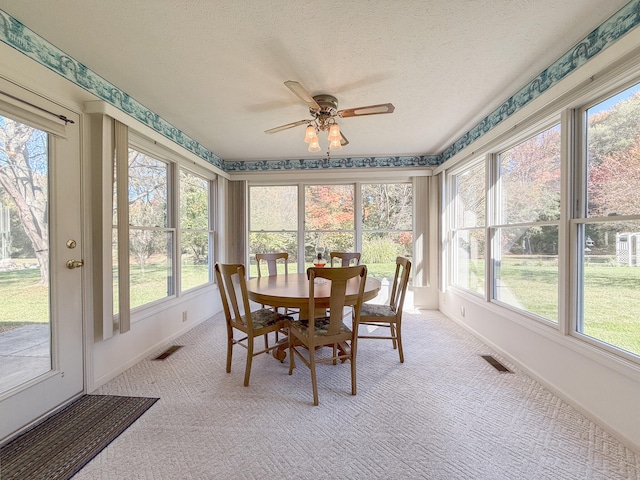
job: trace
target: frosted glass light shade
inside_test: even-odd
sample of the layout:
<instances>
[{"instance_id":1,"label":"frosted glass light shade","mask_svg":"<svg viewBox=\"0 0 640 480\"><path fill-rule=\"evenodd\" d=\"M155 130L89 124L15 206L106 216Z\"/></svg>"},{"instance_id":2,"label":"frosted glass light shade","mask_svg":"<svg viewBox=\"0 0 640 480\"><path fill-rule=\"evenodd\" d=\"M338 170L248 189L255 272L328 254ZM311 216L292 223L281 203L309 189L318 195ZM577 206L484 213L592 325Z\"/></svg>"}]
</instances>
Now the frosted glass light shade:
<instances>
[{"instance_id":1,"label":"frosted glass light shade","mask_svg":"<svg viewBox=\"0 0 640 480\"><path fill-rule=\"evenodd\" d=\"M317 152L321 150L317 137L316 137L315 141L310 142L309 144L308 151L311 152Z\"/></svg>"},{"instance_id":2,"label":"frosted glass light shade","mask_svg":"<svg viewBox=\"0 0 640 480\"><path fill-rule=\"evenodd\" d=\"M336 124L332 124L329 129L329 131L328 140L331 142L336 140L340 140L341 136L339 126Z\"/></svg>"},{"instance_id":3,"label":"frosted glass light shade","mask_svg":"<svg viewBox=\"0 0 640 480\"><path fill-rule=\"evenodd\" d=\"M315 129L312 125L308 125L305 132L305 137L304 139L305 143L311 143L315 138L317 141L317 136L315 130Z\"/></svg>"}]
</instances>

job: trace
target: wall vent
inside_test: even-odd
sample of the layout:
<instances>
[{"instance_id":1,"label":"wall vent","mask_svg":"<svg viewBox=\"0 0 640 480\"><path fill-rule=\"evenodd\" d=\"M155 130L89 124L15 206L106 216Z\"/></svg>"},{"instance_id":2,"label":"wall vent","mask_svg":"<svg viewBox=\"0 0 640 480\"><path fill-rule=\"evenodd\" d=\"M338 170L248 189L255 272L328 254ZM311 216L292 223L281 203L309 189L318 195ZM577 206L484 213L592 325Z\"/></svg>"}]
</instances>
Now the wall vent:
<instances>
[{"instance_id":1,"label":"wall vent","mask_svg":"<svg viewBox=\"0 0 640 480\"><path fill-rule=\"evenodd\" d=\"M182 347L181 345L174 345L172 346L171 346L166 350L162 353L153 359L154 360L164 360Z\"/></svg>"},{"instance_id":2,"label":"wall vent","mask_svg":"<svg viewBox=\"0 0 640 480\"><path fill-rule=\"evenodd\" d=\"M493 356L489 355L482 355L483 360L484 359L490 364L498 371L512 373L509 369L502 364L496 359Z\"/></svg>"}]
</instances>

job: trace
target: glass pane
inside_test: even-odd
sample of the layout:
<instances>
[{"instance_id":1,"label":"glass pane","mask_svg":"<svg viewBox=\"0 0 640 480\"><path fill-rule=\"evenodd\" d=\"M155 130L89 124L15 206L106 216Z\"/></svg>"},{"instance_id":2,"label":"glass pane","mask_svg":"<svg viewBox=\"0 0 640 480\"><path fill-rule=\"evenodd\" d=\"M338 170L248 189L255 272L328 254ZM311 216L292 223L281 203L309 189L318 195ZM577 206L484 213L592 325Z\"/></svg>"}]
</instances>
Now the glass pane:
<instances>
[{"instance_id":1,"label":"glass pane","mask_svg":"<svg viewBox=\"0 0 640 480\"><path fill-rule=\"evenodd\" d=\"M413 255L413 239L412 232L374 233L365 233L363 235L363 247L361 263L367 265L368 269L368 275L379 278L393 278L395 274L396 259L399 255L411 259Z\"/></svg>"},{"instance_id":2,"label":"glass pane","mask_svg":"<svg viewBox=\"0 0 640 480\"><path fill-rule=\"evenodd\" d=\"M485 260L484 256L485 252L485 233L484 229L474 229L468 230L457 231L454 238L455 252L455 268L453 273L454 277L454 284L477 293L483 294L485 286Z\"/></svg>"},{"instance_id":3,"label":"glass pane","mask_svg":"<svg viewBox=\"0 0 640 480\"><path fill-rule=\"evenodd\" d=\"M297 272L297 232L251 232L249 236L250 252L250 260L249 273L251 277L257 276L257 271L255 257L255 253L268 253L285 252L289 254L289 261L288 270L291 274Z\"/></svg>"},{"instance_id":4,"label":"glass pane","mask_svg":"<svg viewBox=\"0 0 640 480\"><path fill-rule=\"evenodd\" d=\"M182 247L181 264L181 290L184 291L210 282L209 267L209 232L202 232L184 231L181 236Z\"/></svg>"},{"instance_id":5,"label":"glass pane","mask_svg":"<svg viewBox=\"0 0 640 480\"><path fill-rule=\"evenodd\" d=\"M305 230L309 231L316 230L354 230L354 185L317 185L317 186L305 186Z\"/></svg>"},{"instance_id":6,"label":"glass pane","mask_svg":"<svg viewBox=\"0 0 640 480\"><path fill-rule=\"evenodd\" d=\"M362 194L362 221L364 230L412 230L413 226L412 215L413 211L412 192L412 185L407 183L400 184L363 184L361 188Z\"/></svg>"},{"instance_id":7,"label":"glass pane","mask_svg":"<svg viewBox=\"0 0 640 480\"><path fill-rule=\"evenodd\" d=\"M351 252L355 251L355 234L352 230L351 232L305 232L305 268L312 266L313 260L317 257L316 248L324 249L323 258L329 263L329 252L334 251L338 251Z\"/></svg>"},{"instance_id":8,"label":"glass pane","mask_svg":"<svg viewBox=\"0 0 640 480\"><path fill-rule=\"evenodd\" d=\"M518 145L506 151L499 155L499 177L498 186L500 199L499 224L527 223L541 221L556 220L560 218L560 126L557 125Z\"/></svg>"},{"instance_id":9,"label":"glass pane","mask_svg":"<svg viewBox=\"0 0 640 480\"><path fill-rule=\"evenodd\" d=\"M172 253L173 233L165 230L157 230L130 228L130 308L134 308L173 295L173 273L171 251Z\"/></svg>"},{"instance_id":10,"label":"glass pane","mask_svg":"<svg viewBox=\"0 0 640 480\"><path fill-rule=\"evenodd\" d=\"M485 226L485 166L484 161L480 163L460 174L455 176L455 228L468 228L481 226Z\"/></svg>"},{"instance_id":11,"label":"glass pane","mask_svg":"<svg viewBox=\"0 0 640 480\"><path fill-rule=\"evenodd\" d=\"M602 341L640 356L640 222L608 222L604 223L585 225L585 245L581 271L583 275L581 283L582 293L583 324L578 326L578 331Z\"/></svg>"},{"instance_id":12,"label":"glass pane","mask_svg":"<svg viewBox=\"0 0 640 480\"><path fill-rule=\"evenodd\" d=\"M49 172L48 137L46 133L16 121L0 116L0 293L0 350L2 354L0 361L0 394L49 371L51 367L50 292L49 257L48 178Z\"/></svg>"},{"instance_id":13,"label":"glass pane","mask_svg":"<svg viewBox=\"0 0 640 480\"><path fill-rule=\"evenodd\" d=\"M135 226L168 227L168 164L136 151L129 148L129 224Z\"/></svg>"},{"instance_id":14,"label":"glass pane","mask_svg":"<svg viewBox=\"0 0 640 480\"><path fill-rule=\"evenodd\" d=\"M283 230L292 231L297 231L298 215L298 190L297 186L265 186L255 187L250 187L250 203L249 207L250 215L250 231L279 231Z\"/></svg>"},{"instance_id":15,"label":"glass pane","mask_svg":"<svg viewBox=\"0 0 640 480\"><path fill-rule=\"evenodd\" d=\"M557 323L558 313L558 230L557 226L541 226L526 228L501 228L497 230L496 234L500 247L500 251L495 260L495 276L494 295L495 299Z\"/></svg>"},{"instance_id":16,"label":"glass pane","mask_svg":"<svg viewBox=\"0 0 640 480\"><path fill-rule=\"evenodd\" d=\"M180 172L180 227L184 229L205 230L209 230L209 181L203 178L182 170Z\"/></svg>"},{"instance_id":17,"label":"glass pane","mask_svg":"<svg viewBox=\"0 0 640 480\"><path fill-rule=\"evenodd\" d=\"M587 215L591 217L596 216L628 215L640 214L640 144L640 84L629 89L594 106L587 111L587 165L588 177L587 188L588 194Z\"/></svg>"}]
</instances>

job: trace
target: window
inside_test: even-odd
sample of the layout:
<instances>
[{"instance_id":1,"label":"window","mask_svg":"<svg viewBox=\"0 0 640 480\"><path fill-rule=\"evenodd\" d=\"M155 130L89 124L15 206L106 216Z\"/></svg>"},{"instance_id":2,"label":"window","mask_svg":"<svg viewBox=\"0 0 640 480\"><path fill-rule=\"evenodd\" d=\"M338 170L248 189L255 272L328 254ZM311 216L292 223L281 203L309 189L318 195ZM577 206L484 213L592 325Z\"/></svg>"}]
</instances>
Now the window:
<instances>
[{"instance_id":1,"label":"window","mask_svg":"<svg viewBox=\"0 0 640 480\"><path fill-rule=\"evenodd\" d=\"M558 240L560 212L560 126L556 125L519 144L500 153L496 159L495 199L496 213L492 254L493 266L493 298L497 300L554 322L558 319Z\"/></svg>"},{"instance_id":2,"label":"window","mask_svg":"<svg viewBox=\"0 0 640 480\"><path fill-rule=\"evenodd\" d=\"M589 337L640 356L640 85L636 85L586 109L584 116L586 135L585 182L578 187L583 206L574 224L577 230L578 284L578 316L576 330Z\"/></svg>"},{"instance_id":3,"label":"window","mask_svg":"<svg viewBox=\"0 0 640 480\"><path fill-rule=\"evenodd\" d=\"M452 279L455 286L483 295L485 287L485 162L480 161L451 176L451 187L453 199L453 212L451 238Z\"/></svg>"},{"instance_id":4,"label":"window","mask_svg":"<svg viewBox=\"0 0 640 480\"><path fill-rule=\"evenodd\" d=\"M178 168L180 158L132 132L123 137L122 144L129 146L125 150L124 165L114 161L113 205L112 257L113 263L113 313L121 323L131 310L151 305L213 282L212 278L214 225L212 215L213 175L203 170L196 174L190 164L189 169ZM121 199L118 195L117 185L121 185L118 174L122 166L127 179L121 188L127 192ZM120 274L120 268L129 275ZM122 225L129 233L121 231ZM126 239L130 245L127 252ZM119 212L124 218L119 219Z\"/></svg>"},{"instance_id":5,"label":"window","mask_svg":"<svg viewBox=\"0 0 640 480\"><path fill-rule=\"evenodd\" d=\"M361 184L362 249L362 263L366 263L369 269L369 274L379 277L392 278L395 274L395 260L397 256L413 258L413 205L412 184L408 183L391 184L387 183L379 184Z\"/></svg>"},{"instance_id":6,"label":"window","mask_svg":"<svg viewBox=\"0 0 640 480\"><path fill-rule=\"evenodd\" d=\"M285 252L289 254L289 262L288 271L297 272L298 216L298 186L251 186L249 192L249 236L250 276L257 276L255 253L264 253Z\"/></svg>"},{"instance_id":7,"label":"window","mask_svg":"<svg viewBox=\"0 0 640 480\"><path fill-rule=\"evenodd\" d=\"M130 276L130 309L170 296L174 294L173 269L175 230L170 227L169 202L169 165L146 154L129 148L129 234Z\"/></svg>"},{"instance_id":8,"label":"window","mask_svg":"<svg viewBox=\"0 0 640 480\"><path fill-rule=\"evenodd\" d=\"M327 255L332 251L340 251L351 252L356 251L355 236L355 219L354 200L355 192L354 185L311 185L305 187L305 267L311 267L317 253L322 253Z\"/></svg>"},{"instance_id":9,"label":"window","mask_svg":"<svg viewBox=\"0 0 640 480\"><path fill-rule=\"evenodd\" d=\"M180 228L181 260L180 265L181 291L183 291L209 283L212 279L209 259L212 255L213 233L209 223L210 201L210 181L181 168L180 173Z\"/></svg>"},{"instance_id":10,"label":"window","mask_svg":"<svg viewBox=\"0 0 640 480\"><path fill-rule=\"evenodd\" d=\"M251 267L250 276L256 276L254 254L283 251L289 253L289 272L303 271L311 265L319 249L327 260L331 251L362 252L361 262L367 264L371 276L391 278L395 272L395 261L397 256L413 257L413 183L406 182L382 183L264 186L249 186L249 252ZM299 211L298 205L304 205L303 210Z\"/></svg>"}]
</instances>

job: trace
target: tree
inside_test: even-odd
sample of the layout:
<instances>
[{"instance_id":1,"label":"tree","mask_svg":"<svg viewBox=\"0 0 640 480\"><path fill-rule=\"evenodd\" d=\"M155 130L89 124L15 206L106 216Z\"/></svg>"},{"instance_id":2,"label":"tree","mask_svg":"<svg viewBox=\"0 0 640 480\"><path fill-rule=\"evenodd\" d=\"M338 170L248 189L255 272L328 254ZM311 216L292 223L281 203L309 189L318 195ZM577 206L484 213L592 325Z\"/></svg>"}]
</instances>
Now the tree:
<instances>
[{"instance_id":1,"label":"tree","mask_svg":"<svg viewBox=\"0 0 640 480\"><path fill-rule=\"evenodd\" d=\"M16 121L0 116L0 195L11 200L12 206L21 222L23 230L30 242L40 268L40 285L48 285L49 279L48 187L48 139L46 133ZM16 243L19 238L13 238L16 248L28 251L27 246Z\"/></svg>"},{"instance_id":2,"label":"tree","mask_svg":"<svg viewBox=\"0 0 640 480\"><path fill-rule=\"evenodd\" d=\"M208 204L209 200L208 189L208 182L204 179L181 170L180 193L180 224L182 232L181 241L183 251L187 250L193 254L193 260L195 265L205 265L208 261L208 223L209 219L208 212Z\"/></svg>"},{"instance_id":3,"label":"tree","mask_svg":"<svg viewBox=\"0 0 640 480\"><path fill-rule=\"evenodd\" d=\"M144 271L148 259L152 257L156 252L167 251L167 236L166 231L168 223L167 203L168 195L168 168L167 164L130 148L129 153L129 187L128 191L129 203L130 251L135 257L140 268Z\"/></svg>"}]
</instances>

